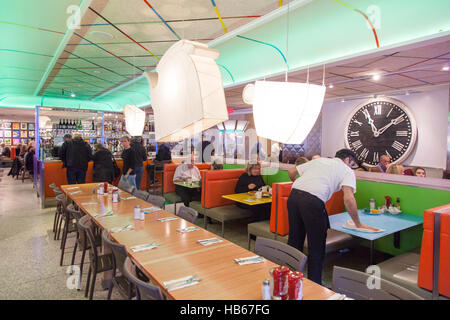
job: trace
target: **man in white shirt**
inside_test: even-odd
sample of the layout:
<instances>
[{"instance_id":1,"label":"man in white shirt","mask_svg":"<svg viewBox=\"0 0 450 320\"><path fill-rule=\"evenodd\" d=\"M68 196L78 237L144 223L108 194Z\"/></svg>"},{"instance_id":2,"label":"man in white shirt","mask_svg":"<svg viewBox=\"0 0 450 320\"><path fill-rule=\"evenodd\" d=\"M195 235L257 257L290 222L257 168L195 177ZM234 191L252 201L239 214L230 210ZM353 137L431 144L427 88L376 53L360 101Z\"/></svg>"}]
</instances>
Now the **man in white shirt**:
<instances>
[{"instance_id":1,"label":"man in white shirt","mask_svg":"<svg viewBox=\"0 0 450 320\"><path fill-rule=\"evenodd\" d=\"M201 179L201 175L199 170L194 164L194 155L192 152L190 158L182 164L177 167L174 174L173 182L186 182L189 178L193 182L199 182ZM196 188L191 188L175 185L175 192L181 197L182 201L186 207L189 207L189 203L194 200L200 200L200 190Z\"/></svg>"},{"instance_id":2,"label":"man in white shirt","mask_svg":"<svg viewBox=\"0 0 450 320\"><path fill-rule=\"evenodd\" d=\"M334 193L342 189L344 194L344 203L349 214L357 227L378 230L378 229L362 224L359 220L356 201L354 197L356 190L356 179L352 168L357 161L355 153L347 148L337 151L335 158L319 158L300 165L289 170L289 175L294 182L287 204L289 223L289 245L303 251L304 242L306 235L308 240L308 278L321 285L322 270L325 253L327 230L330 226L328 216L325 207L325 202L329 200ZM297 172L301 177L295 179Z\"/></svg>"}]
</instances>

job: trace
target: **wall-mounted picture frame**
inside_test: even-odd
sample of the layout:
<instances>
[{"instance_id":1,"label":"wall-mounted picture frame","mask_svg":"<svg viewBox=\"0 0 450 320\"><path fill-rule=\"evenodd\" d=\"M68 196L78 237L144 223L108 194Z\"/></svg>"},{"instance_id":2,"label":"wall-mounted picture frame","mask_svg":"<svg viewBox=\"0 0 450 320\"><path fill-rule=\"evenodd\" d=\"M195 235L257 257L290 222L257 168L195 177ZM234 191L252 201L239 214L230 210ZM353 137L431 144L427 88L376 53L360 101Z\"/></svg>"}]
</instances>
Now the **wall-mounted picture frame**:
<instances>
[{"instance_id":1,"label":"wall-mounted picture frame","mask_svg":"<svg viewBox=\"0 0 450 320\"><path fill-rule=\"evenodd\" d=\"M26 138L21 138L20 141L21 144L28 144L28 139Z\"/></svg>"},{"instance_id":2,"label":"wall-mounted picture frame","mask_svg":"<svg viewBox=\"0 0 450 320\"><path fill-rule=\"evenodd\" d=\"M12 123L12 129L15 130L19 130L20 128L20 123L16 122L14 123Z\"/></svg>"},{"instance_id":3,"label":"wall-mounted picture frame","mask_svg":"<svg viewBox=\"0 0 450 320\"><path fill-rule=\"evenodd\" d=\"M6 129L11 129L11 123L9 122L4 122L3 124L3 128Z\"/></svg>"},{"instance_id":4,"label":"wall-mounted picture frame","mask_svg":"<svg viewBox=\"0 0 450 320\"><path fill-rule=\"evenodd\" d=\"M3 137L5 135L3 133L5 132L2 130L0 130L0 137Z\"/></svg>"},{"instance_id":5,"label":"wall-mounted picture frame","mask_svg":"<svg viewBox=\"0 0 450 320\"><path fill-rule=\"evenodd\" d=\"M30 138L34 138L35 136L35 131L28 131L28 137Z\"/></svg>"},{"instance_id":6,"label":"wall-mounted picture frame","mask_svg":"<svg viewBox=\"0 0 450 320\"><path fill-rule=\"evenodd\" d=\"M27 138L28 136L28 132L26 131L21 131L20 133L20 137L23 138Z\"/></svg>"},{"instance_id":7,"label":"wall-mounted picture frame","mask_svg":"<svg viewBox=\"0 0 450 320\"><path fill-rule=\"evenodd\" d=\"M19 138L20 136L20 131L18 130L13 130L12 133L12 137L15 138Z\"/></svg>"},{"instance_id":8,"label":"wall-mounted picture frame","mask_svg":"<svg viewBox=\"0 0 450 320\"><path fill-rule=\"evenodd\" d=\"M12 139L12 143L15 147L16 146L20 144L20 138L14 138Z\"/></svg>"},{"instance_id":9,"label":"wall-mounted picture frame","mask_svg":"<svg viewBox=\"0 0 450 320\"><path fill-rule=\"evenodd\" d=\"M4 137L6 138L10 138L12 134L11 131L12 130L5 130L4 133Z\"/></svg>"},{"instance_id":10,"label":"wall-mounted picture frame","mask_svg":"<svg viewBox=\"0 0 450 320\"><path fill-rule=\"evenodd\" d=\"M33 123L28 123L28 129L29 131L32 130L34 131L35 129L35 124Z\"/></svg>"},{"instance_id":11,"label":"wall-mounted picture frame","mask_svg":"<svg viewBox=\"0 0 450 320\"><path fill-rule=\"evenodd\" d=\"M21 123L20 126L20 130L27 130L28 124L29 123Z\"/></svg>"},{"instance_id":12,"label":"wall-mounted picture frame","mask_svg":"<svg viewBox=\"0 0 450 320\"><path fill-rule=\"evenodd\" d=\"M10 146L11 144L11 138L5 138L4 143L6 144L4 145Z\"/></svg>"}]
</instances>

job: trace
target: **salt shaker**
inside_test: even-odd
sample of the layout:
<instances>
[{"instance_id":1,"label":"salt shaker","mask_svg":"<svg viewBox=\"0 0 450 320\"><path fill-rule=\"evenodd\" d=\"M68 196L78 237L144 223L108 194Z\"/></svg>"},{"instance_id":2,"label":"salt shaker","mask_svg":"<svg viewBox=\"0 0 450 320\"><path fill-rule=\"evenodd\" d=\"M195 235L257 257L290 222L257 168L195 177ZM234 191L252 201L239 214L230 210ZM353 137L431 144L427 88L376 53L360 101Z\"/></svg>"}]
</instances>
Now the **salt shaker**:
<instances>
[{"instance_id":1,"label":"salt shaker","mask_svg":"<svg viewBox=\"0 0 450 320\"><path fill-rule=\"evenodd\" d=\"M136 205L134 209L134 219L136 220L140 220L141 216L141 212L140 207L139 205Z\"/></svg>"},{"instance_id":2,"label":"salt shaker","mask_svg":"<svg viewBox=\"0 0 450 320\"><path fill-rule=\"evenodd\" d=\"M262 300L271 300L270 285L270 284L269 280L265 279L262 284Z\"/></svg>"},{"instance_id":3,"label":"salt shaker","mask_svg":"<svg viewBox=\"0 0 450 320\"><path fill-rule=\"evenodd\" d=\"M370 210L372 210L376 209L376 204L375 199L371 198L369 201L370 206Z\"/></svg>"}]
</instances>

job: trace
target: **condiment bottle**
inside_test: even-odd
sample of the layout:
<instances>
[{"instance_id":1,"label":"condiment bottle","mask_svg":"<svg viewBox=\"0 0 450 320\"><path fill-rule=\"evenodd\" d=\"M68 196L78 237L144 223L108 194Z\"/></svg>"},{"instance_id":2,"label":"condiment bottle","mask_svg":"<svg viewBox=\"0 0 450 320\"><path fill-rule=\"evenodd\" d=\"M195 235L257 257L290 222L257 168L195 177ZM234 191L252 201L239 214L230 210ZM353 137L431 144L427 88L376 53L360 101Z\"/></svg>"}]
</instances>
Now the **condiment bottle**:
<instances>
[{"instance_id":1,"label":"condiment bottle","mask_svg":"<svg viewBox=\"0 0 450 320\"><path fill-rule=\"evenodd\" d=\"M140 220L141 218L141 213L140 206L138 205L136 205L134 209L134 219L136 220Z\"/></svg>"},{"instance_id":2,"label":"condiment bottle","mask_svg":"<svg viewBox=\"0 0 450 320\"><path fill-rule=\"evenodd\" d=\"M104 191L103 189L104 194L107 194L108 192L108 183L106 182L104 182Z\"/></svg>"},{"instance_id":3,"label":"condiment bottle","mask_svg":"<svg viewBox=\"0 0 450 320\"><path fill-rule=\"evenodd\" d=\"M262 294L262 300L271 300L270 287L269 279L268 281L267 279L263 281L262 286L261 292Z\"/></svg>"},{"instance_id":4,"label":"condiment bottle","mask_svg":"<svg viewBox=\"0 0 450 320\"><path fill-rule=\"evenodd\" d=\"M376 209L376 205L375 198L374 200L373 198L369 200L369 205L370 203L369 207L370 205L370 210L372 210Z\"/></svg>"},{"instance_id":5,"label":"condiment bottle","mask_svg":"<svg viewBox=\"0 0 450 320\"><path fill-rule=\"evenodd\" d=\"M112 191L112 202L115 203L119 202L119 197L118 188L116 187L114 187Z\"/></svg>"},{"instance_id":6,"label":"condiment bottle","mask_svg":"<svg viewBox=\"0 0 450 320\"><path fill-rule=\"evenodd\" d=\"M288 282L287 283L288 278L289 270L288 268L284 266L279 266L281 267L277 267L270 270L273 285L273 289L272 296L275 297L279 297L284 300L287 298Z\"/></svg>"}]
</instances>

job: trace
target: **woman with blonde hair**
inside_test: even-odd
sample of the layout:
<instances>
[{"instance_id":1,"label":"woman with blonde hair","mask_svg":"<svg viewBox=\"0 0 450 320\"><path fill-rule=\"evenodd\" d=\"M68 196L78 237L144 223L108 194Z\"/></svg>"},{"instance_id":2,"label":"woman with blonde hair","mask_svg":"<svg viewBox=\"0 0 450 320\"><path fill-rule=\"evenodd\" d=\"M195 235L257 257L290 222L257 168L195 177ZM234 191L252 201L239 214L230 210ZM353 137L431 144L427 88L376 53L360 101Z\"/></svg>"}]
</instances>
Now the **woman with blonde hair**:
<instances>
[{"instance_id":1,"label":"woman with blonde hair","mask_svg":"<svg viewBox=\"0 0 450 320\"><path fill-rule=\"evenodd\" d=\"M260 163L251 163L249 162L246 167L245 171L240 177L236 185L235 190L236 193L245 193L251 191L259 191L257 190L266 185L261 174L261 167ZM269 219L270 213L270 204L265 204L252 206L240 203L235 204L241 208L250 210L254 213L254 217L253 221L257 221Z\"/></svg>"},{"instance_id":2,"label":"woman with blonde hair","mask_svg":"<svg viewBox=\"0 0 450 320\"><path fill-rule=\"evenodd\" d=\"M391 174L395 174L402 175L404 170L404 169L402 165L394 164L392 165L390 165L387 171L387 173Z\"/></svg>"}]
</instances>

